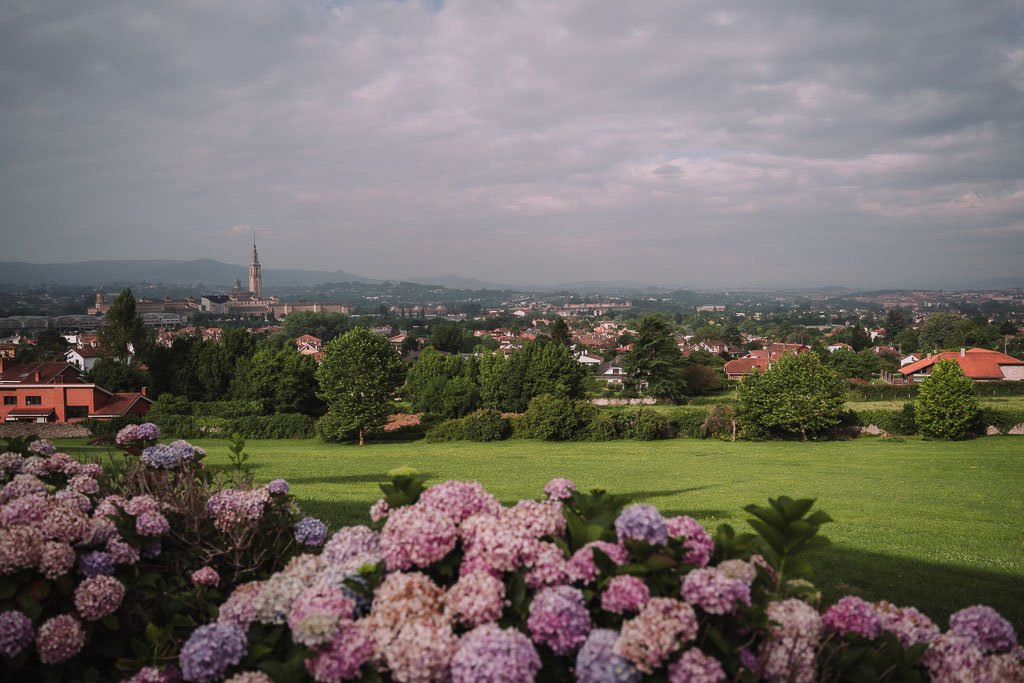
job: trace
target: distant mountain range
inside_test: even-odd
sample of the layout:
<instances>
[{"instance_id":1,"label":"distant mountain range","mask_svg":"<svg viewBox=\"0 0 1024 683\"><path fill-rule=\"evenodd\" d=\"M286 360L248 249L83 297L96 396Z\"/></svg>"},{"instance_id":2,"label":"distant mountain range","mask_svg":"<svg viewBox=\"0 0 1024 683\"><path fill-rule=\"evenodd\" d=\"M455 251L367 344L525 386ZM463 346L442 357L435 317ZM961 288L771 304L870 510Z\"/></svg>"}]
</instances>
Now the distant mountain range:
<instances>
[{"instance_id":1,"label":"distant mountain range","mask_svg":"<svg viewBox=\"0 0 1024 683\"><path fill-rule=\"evenodd\" d=\"M120 260L38 264L23 262L0 262L0 284L47 284L91 286L146 282L173 285L205 285L222 289L231 288L236 277L242 281L243 286L248 286L248 266L228 264L211 259L200 259L191 261L153 260ZM313 286L328 282L360 282L374 284L382 282L339 270L330 271L264 268L262 272L264 287L268 289L287 286Z\"/></svg>"}]
</instances>

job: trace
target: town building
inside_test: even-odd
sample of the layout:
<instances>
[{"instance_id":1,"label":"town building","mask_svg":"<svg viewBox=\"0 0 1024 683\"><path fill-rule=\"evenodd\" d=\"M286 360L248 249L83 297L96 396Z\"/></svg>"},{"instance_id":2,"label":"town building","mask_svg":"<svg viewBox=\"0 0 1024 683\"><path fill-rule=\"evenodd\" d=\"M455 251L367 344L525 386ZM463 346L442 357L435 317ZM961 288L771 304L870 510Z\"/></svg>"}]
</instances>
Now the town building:
<instances>
[{"instance_id":1,"label":"town building","mask_svg":"<svg viewBox=\"0 0 1024 683\"><path fill-rule=\"evenodd\" d=\"M84 380L80 369L66 362L45 362L16 365L0 357L0 422L67 422L85 419L107 419L129 415L145 416L153 402L146 394L145 388L141 393L116 393Z\"/></svg>"},{"instance_id":2,"label":"town building","mask_svg":"<svg viewBox=\"0 0 1024 683\"><path fill-rule=\"evenodd\" d=\"M883 375L883 379L896 383L920 382L930 375L936 363L942 360L949 360L957 363L965 376L977 381L1024 381L1024 362L1001 352L980 348L961 348L959 352L955 351L928 355L924 358L900 368L895 375Z\"/></svg>"}]
</instances>

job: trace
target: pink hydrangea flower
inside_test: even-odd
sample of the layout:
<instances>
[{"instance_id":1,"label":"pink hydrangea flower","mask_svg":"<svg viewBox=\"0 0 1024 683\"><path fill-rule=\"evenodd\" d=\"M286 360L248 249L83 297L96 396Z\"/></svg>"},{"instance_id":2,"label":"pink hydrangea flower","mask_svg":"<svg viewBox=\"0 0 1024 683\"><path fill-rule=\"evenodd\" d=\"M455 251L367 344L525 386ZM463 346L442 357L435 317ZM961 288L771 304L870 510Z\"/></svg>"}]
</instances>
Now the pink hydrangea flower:
<instances>
[{"instance_id":1,"label":"pink hydrangea flower","mask_svg":"<svg viewBox=\"0 0 1024 683\"><path fill-rule=\"evenodd\" d=\"M162 513L154 511L144 511L136 517L136 530L140 535L147 536L159 536L165 534L170 531L170 525L167 519Z\"/></svg>"},{"instance_id":2,"label":"pink hydrangea flower","mask_svg":"<svg viewBox=\"0 0 1024 683\"><path fill-rule=\"evenodd\" d=\"M499 501L491 494L487 492L479 482L450 480L430 487L419 497L417 505L435 510L447 516L457 525L470 516L478 513L497 515L501 509Z\"/></svg>"},{"instance_id":3,"label":"pink hydrangea flower","mask_svg":"<svg viewBox=\"0 0 1024 683\"><path fill-rule=\"evenodd\" d=\"M353 680L360 677L361 666L372 657L374 649L373 640L362 622L341 621L330 641L305 663L307 671L318 683L339 683L343 680Z\"/></svg>"},{"instance_id":4,"label":"pink hydrangea flower","mask_svg":"<svg viewBox=\"0 0 1024 683\"><path fill-rule=\"evenodd\" d=\"M532 683L541 667L541 661L532 643L520 632L512 628L501 629L495 624L484 624L464 635L451 662L452 683Z\"/></svg>"},{"instance_id":5,"label":"pink hydrangea flower","mask_svg":"<svg viewBox=\"0 0 1024 683\"><path fill-rule=\"evenodd\" d=\"M628 552L623 546L603 541L595 541L586 544L574 553L569 562L568 569L569 579L574 582L580 581L587 584L595 580L600 573L595 563L593 552L596 547L606 555L618 566L624 565L628 560Z\"/></svg>"},{"instance_id":6,"label":"pink hydrangea flower","mask_svg":"<svg viewBox=\"0 0 1024 683\"><path fill-rule=\"evenodd\" d=\"M69 544L57 541L49 541L42 544L38 565L38 569L46 578L53 580L67 573L74 567L76 559L76 552Z\"/></svg>"},{"instance_id":7,"label":"pink hydrangea flower","mask_svg":"<svg viewBox=\"0 0 1024 683\"><path fill-rule=\"evenodd\" d=\"M36 648L41 662L46 665L58 664L69 660L80 652L85 643L85 634L79 621L70 615L61 615L50 619L43 623L37 632L36 641Z\"/></svg>"},{"instance_id":8,"label":"pink hydrangea flower","mask_svg":"<svg viewBox=\"0 0 1024 683\"><path fill-rule=\"evenodd\" d=\"M706 612L712 614L727 614L735 612L741 602L750 605L750 586L741 579L730 578L727 574L716 568L702 568L693 570L684 577L682 584L682 596L687 602L699 606Z\"/></svg>"},{"instance_id":9,"label":"pink hydrangea flower","mask_svg":"<svg viewBox=\"0 0 1024 683\"><path fill-rule=\"evenodd\" d=\"M715 658L705 654L697 648L692 648L685 651L680 658L671 664L668 669L668 678L671 683L720 683L726 679L726 674L720 662Z\"/></svg>"},{"instance_id":10,"label":"pink hydrangea flower","mask_svg":"<svg viewBox=\"0 0 1024 683\"><path fill-rule=\"evenodd\" d=\"M685 539L684 546L689 550L682 560L687 563L701 567L707 566L713 551L713 540L710 535L698 521L688 516L677 516L666 520L666 525L669 537Z\"/></svg>"},{"instance_id":11,"label":"pink hydrangea flower","mask_svg":"<svg viewBox=\"0 0 1024 683\"><path fill-rule=\"evenodd\" d=\"M951 632L947 632L932 640L922 660L934 680L955 680L967 677L958 676L959 672L981 666L984 662L984 653L980 645L971 637L961 636Z\"/></svg>"},{"instance_id":12,"label":"pink hydrangea flower","mask_svg":"<svg viewBox=\"0 0 1024 683\"><path fill-rule=\"evenodd\" d=\"M698 624L695 612L690 605L671 598L652 598L637 617L626 621L613 648L615 654L633 663L638 669L649 674L662 665L666 659L697 634Z\"/></svg>"},{"instance_id":13,"label":"pink hydrangea flower","mask_svg":"<svg viewBox=\"0 0 1024 683\"><path fill-rule=\"evenodd\" d=\"M779 681L792 681L796 683L811 683L816 679L815 658L824 630L823 620L817 610L797 598L768 603L767 616L772 623L769 635L760 645L760 662L748 651L744 649L744 664L753 671L760 670L764 678Z\"/></svg>"},{"instance_id":14,"label":"pink hydrangea flower","mask_svg":"<svg viewBox=\"0 0 1024 683\"><path fill-rule=\"evenodd\" d=\"M617 614L622 614L626 612L638 612L650 600L650 591L644 581L632 575L621 575L613 578L609 581L601 598L602 609Z\"/></svg>"},{"instance_id":15,"label":"pink hydrangea flower","mask_svg":"<svg viewBox=\"0 0 1024 683\"><path fill-rule=\"evenodd\" d=\"M378 522L388 517L391 511L389 504L385 498L380 498L370 509L370 517L373 522Z\"/></svg>"},{"instance_id":16,"label":"pink hydrangea flower","mask_svg":"<svg viewBox=\"0 0 1024 683\"><path fill-rule=\"evenodd\" d=\"M204 586L218 586L221 578L215 569L209 566L204 566L191 574L191 580L193 584Z\"/></svg>"},{"instance_id":17,"label":"pink hydrangea flower","mask_svg":"<svg viewBox=\"0 0 1024 683\"><path fill-rule=\"evenodd\" d=\"M872 604L854 596L846 596L837 603L829 608L824 615L824 624L828 630L844 635L850 633L854 633L869 640L873 640L882 634L882 622Z\"/></svg>"},{"instance_id":18,"label":"pink hydrangea flower","mask_svg":"<svg viewBox=\"0 0 1024 683\"><path fill-rule=\"evenodd\" d=\"M498 620L506 603L505 597L506 589L504 583L499 579L485 572L473 572L461 577L444 596L445 609L461 623L469 627L473 627Z\"/></svg>"},{"instance_id":19,"label":"pink hydrangea flower","mask_svg":"<svg viewBox=\"0 0 1024 683\"><path fill-rule=\"evenodd\" d=\"M571 480L563 478L553 478L544 486L544 491L549 499L563 501L571 498L571 492L577 490L575 484Z\"/></svg>"},{"instance_id":20,"label":"pink hydrangea flower","mask_svg":"<svg viewBox=\"0 0 1024 683\"><path fill-rule=\"evenodd\" d=\"M591 628L591 618L585 606L582 592L578 589L563 585L543 589L536 594L531 604L527 624L533 641L548 645L555 654L564 655L574 651L584 642Z\"/></svg>"},{"instance_id":21,"label":"pink hydrangea flower","mask_svg":"<svg viewBox=\"0 0 1024 683\"><path fill-rule=\"evenodd\" d=\"M903 648L908 648L913 644L930 642L940 635L940 629L928 617L912 607L898 607L885 601L872 604L881 621L883 629L892 632L900 641Z\"/></svg>"},{"instance_id":22,"label":"pink hydrangea flower","mask_svg":"<svg viewBox=\"0 0 1024 683\"><path fill-rule=\"evenodd\" d=\"M531 588L536 589L546 586L562 585L568 582L568 564L561 549L552 543L540 542L534 555L532 567L525 577L526 584Z\"/></svg>"},{"instance_id":23,"label":"pink hydrangea flower","mask_svg":"<svg viewBox=\"0 0 1024 683\"><path fill-rule=\"evenodd\" d=\"M74 598L75 606L82 618L88 621L96 621L117 611L121 604L126 590L121 582L111 576L102 575L86 579L79 584L75 591Z\"/></svg>"},{"instance_id":24,"label":"pink hydrangea flower","mask_svg":"<svg viewBox=\"0 0 1024 683\"><path fill-rule=\"evenodd\" d=\"M523 528L535 538L550 537L564 538L566 523L559 501L550 500L539 502L532 500L520 500L513 508L502 508L501 514L504 519Z\"/></svg>"},{"instance_id":25,"label":"pink hydrangea flower","mask_svg":"<svg viewBox=\"0 0 1024 683\"><path fill-rule=\"evenodd\" d=\"M456 546L456 526L448 516L433 509L415 505L400 508L392 512L381 533L380 546L381 556L389 570L405 570L414 566L425 568L443 558Z\"/></svg>"},{"instance_id":26,"label":"pink hydrangea flower","mask_svg":"<svg viewBox=\"0 0 1024 683\"><path fill-rule=\"evenodd\" d=\"M434 681L441 681L447 678L450 664L458 645L458 640L449 625L432 621L413 621L404 625L390 643L382 649L386 665L390 671L392 679L401 683L428 683Z\"/></svg>"},{"instance_id":27,"label":"pink hydrangea flower","mask_svg":"<svg viewBox=\"0 0 1024 683\"><path fill-rule=\"evenodd\" d=\"M504 515L497 517L485 514L477 514L466 519L459 527L459 534L462 539L465 552L465 561L474 563L475 567L483 564L498 573L514 570L532 563L539 549L539 542L523 525L515 523Z\"/></svg>"},{"instance_id":28,"label":"pink hydrangea flower","mask_svg":"<svg viewBox=\"0 0 1024 683\"><path fill-rule=\"evenodd\" d=\"M320 585L312 587L301 593L293 603L287 618L288 625L292 632L292 639L308 647L315 647L332 639L341 621L347 619L352 620L355 605L354 601L349 598L337 587Z\"/></svg>"}]
</instances>

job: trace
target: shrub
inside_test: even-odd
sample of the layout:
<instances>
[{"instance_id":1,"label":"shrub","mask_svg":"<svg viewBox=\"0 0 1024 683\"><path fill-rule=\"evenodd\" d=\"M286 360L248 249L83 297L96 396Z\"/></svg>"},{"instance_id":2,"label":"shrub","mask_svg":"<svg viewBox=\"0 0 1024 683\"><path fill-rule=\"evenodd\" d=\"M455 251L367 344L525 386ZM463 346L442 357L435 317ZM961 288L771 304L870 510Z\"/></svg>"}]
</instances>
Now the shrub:
<instances>
[{"instance_id":1,"label":"shrub","mask_svg":"<svg viewBox=\"0 0 1024 683\"><path fill-rule=\"evenodd\" d=\"M1019 424L1024 424L1024 410L1017 410L985 407L980 409L972 431L979 434L984 434L986 429L990 426L996 427L1002 435L1008 434L1011 429Z\"/></svg>"},{"instance_id":2,"label":"shrub","mask_svg":"<svg viewBox=\"0 0 1024 683\"><path fill-rule=\"evenodd\" d=\"M822 365L815 353L807 353L796 355L786 355L778 360L765 372L753 372L739 386L740 416L745 428L753 435L767 434L782 438L799 437L806 441L809 437L827 436L840 425L845 408L845 395L844 384L829 367Z\"/></svg>"},{"instance_id":3,"label":"shrub","mask_svg":"<svg viewBox=\"0 0 1024 683\"><path fill-rule=\"evenodd\" d=\"M130 415L101 420L86 418L79 423L90 432L93 437L112 437L129 424L140 424L148 420L146 418L133 415Z\"/></svg>"},{"instance_id":4,"label":"shrub","mask_svg":"<svg viewBox=\"0 0 1024 683\"><path fill-rule=\"evenodd\" d=\"M964 438L975 425L980 408L973 381L966 377L957 362L943 360L936 363L930 376L922 382L916 406L916 421L921 434L931 438L954 439Z\"/></svg>"},{"instance_id":5,"label":"shrub","mask_svg":"<svg viewBox=\"0 0 1024 683\"><path fill-rule=\"evenodd\" d=\"M590 438L595 441L604 441L615 440L621 437L617 428L615 416L612 411L604 410L600 410L595 416L591 424L591 431Z\"/></svg>"},{"instance_id":6,"label":"shrub","mask_svg":"<svg viewBox=\"0 0 1024 683\"><path fill-rule=\"evenodd\" d=\"M703 432L706 436L726 440L731 440L733 436L733 431L736 418L736 412L731 406L718 404L711 407L702 426Z\"/></svg>"},{"instance_id":7,"label":"shrub","mask_svg":"<svg viewBox=\"0 0 1024 683\"><path fill-rule=\"evenodd\" d=\"M597 408L587 401L543 395L532 399L524 416L525 428L530 438L563 441L580 440L588 438L591 432L591 425L598 412Z\"/></svg>"},{"instance_id":8,"label":"shrub","mask_svg":"<svg viewBox=\"0 0 1024 683\"><path fill-rule=\"evenodd\" d=\"M477 442L486 442L506 439L511 430L507 420L502 417L500 413L492 409L487 409L474 412L462 419L463 430L466 440Z\"/></svg>"},{"instance_id":9,"label":"shrub","mask_svg":"<svg viewBox=\"0 0 1024 683\"><path fill-rule=\"evenodd\" d=\"M660 440L674 437L676 433L672 420L661 411L639 409L634 415L626 432L628 438L644 441Z\"/></svg>"},{"instance_id":10,"label":"shrub","mask_svg":"<svg viewBox=\"0 0 1024 683\"><path fill-rule=\"evenodd\" d=\"M440 423L428 429L425 436L425 440L429 443L433 443L464 440L466 439L465 425L462 419L452 419Z\"/></svg>"},{"instance_id":11,"label":"shrub","mask_svg":"<svg viewBox=\"0 0 1024 683\"><path fill-rule=\"evenodd\" d=\"M670 411L669 416L673 423L677 432L681 435L693 438L705 438L706 435L704 425L707 420L709 409L701 408L690 408L688 407Z\"/></svg>"},{"instance_id":12,"label":"shrub","mask_svg":"<svg viewBox=\"0 0 1024 683\"><path fill-rule=\"evenodd\" d=\"M912 435L917 432L913 403L906 403L902 410L884 409L861 410L856 412L857 419L856 424L863 427L874 425L885 432L892 435Z\"/></svg>"}]
</instances>

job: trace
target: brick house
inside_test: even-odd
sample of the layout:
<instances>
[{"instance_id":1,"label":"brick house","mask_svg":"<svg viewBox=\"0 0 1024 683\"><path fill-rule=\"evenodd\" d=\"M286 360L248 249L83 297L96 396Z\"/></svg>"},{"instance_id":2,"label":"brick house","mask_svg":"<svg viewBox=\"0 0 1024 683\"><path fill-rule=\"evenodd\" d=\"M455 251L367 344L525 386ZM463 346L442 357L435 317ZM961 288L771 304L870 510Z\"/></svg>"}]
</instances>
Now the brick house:
<instances>
[{"instance_id":1,"label":"brick house","mask_svg":"<svg viewBox=\"0 0 1024 683\"><path fill-rule=\"evenodd\" d=\"M143 393L115 393L83 380L80 369L66 362L46 362L15 365L0 357L0 422L69 422L86 418L105 419L127 415L145 415L153 401Z\"/></svg>"},{"instance_id":2,"label":"brick house","mask_svg":"<svg viewBox=\"0 0 1024 683\"><path fill-rule=\"evenodd\" d=\"M942 360L951 360L959 364L964 375L976 381L1024 381L1024 361L1015 358L1000 352L981 348L961 348L959 352L954 351L930 354L926 357L902 367L897 371L897 377L901 374L906 381L921 381L931 373L935 364Z\"/></svg>"}]
</instances>

